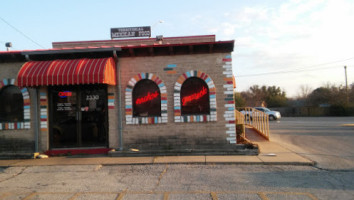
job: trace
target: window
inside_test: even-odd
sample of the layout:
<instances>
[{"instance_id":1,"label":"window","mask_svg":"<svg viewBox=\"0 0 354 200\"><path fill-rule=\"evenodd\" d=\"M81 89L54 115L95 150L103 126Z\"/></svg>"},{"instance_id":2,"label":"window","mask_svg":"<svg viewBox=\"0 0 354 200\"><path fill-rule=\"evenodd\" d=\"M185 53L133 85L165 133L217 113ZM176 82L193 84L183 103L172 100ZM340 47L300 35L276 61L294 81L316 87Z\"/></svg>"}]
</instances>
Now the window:
<instances>
[{"instance_id":1,"label":"window","mask_svg":"<svg viewBox=\"0 0 354 200\"><path fill-rule=\"evenodd\" d=\"M180 91L181 100L181 114L184 115L193 115L210 114L210 109L209 90L208 86L205 82L205 81L197 77L192 77L185 80L181 87L181 93Z\"/></svg>"},{"instance_id":2,"label":"window","mask_svg":"<svg viewBox=\"0 0 354 200\"><path fill-rule=\"evenodd\" d=\"M133 117L144 117L161 116L161 97L160 90L158 86L154 81L147 79L143 79L138 82L135 85L133 89L132 96L133 94Z\"/></svg>"},{"instance_id":3,"label":"window","mask_svg":"<svg viewBox=\"0 0 354 200\"><path fill-rule=\"evenodd\" d=\"M24 105L23 96L21 91L18 87L11 85L1 88L0 93L0 122L18 122L23 121L24 117Z\"/></svg>"}]
</instances>

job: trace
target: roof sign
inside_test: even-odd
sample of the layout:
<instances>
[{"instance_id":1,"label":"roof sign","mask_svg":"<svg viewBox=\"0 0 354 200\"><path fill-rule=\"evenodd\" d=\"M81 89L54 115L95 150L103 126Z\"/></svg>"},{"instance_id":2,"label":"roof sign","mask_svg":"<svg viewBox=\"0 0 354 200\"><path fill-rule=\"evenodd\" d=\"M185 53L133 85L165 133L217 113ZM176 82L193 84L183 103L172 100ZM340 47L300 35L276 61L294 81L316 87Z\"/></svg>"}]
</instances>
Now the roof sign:
<instances>
[{"instance_id":1,"label":"roof sign","mask_svg":"<svg viewBox=\"0 0 354 200\"><path fill-rule=\"evenodd\" d=\"M111 28L111 37L112 39L116 38L120 38L137 37L151 37L151 27L149 26L145 26L141 27L129 27L115 28Z\"/></svg>"}]
</instances>

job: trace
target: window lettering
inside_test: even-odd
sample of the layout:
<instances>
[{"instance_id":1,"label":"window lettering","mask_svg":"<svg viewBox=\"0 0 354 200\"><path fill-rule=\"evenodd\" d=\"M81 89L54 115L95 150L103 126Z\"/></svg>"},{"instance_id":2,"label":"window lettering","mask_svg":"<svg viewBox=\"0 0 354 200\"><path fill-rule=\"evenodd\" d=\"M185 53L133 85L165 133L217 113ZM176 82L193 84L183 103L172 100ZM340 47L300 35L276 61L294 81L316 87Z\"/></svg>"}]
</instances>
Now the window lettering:
<instances>
[{"instance_id":1,"label":"window lettering","mask_svg":"<svg viewBox=\"0 0 354 200\"><path fill-rule=\"evenodd\" d=\"M72 92L68 91L61 91L63 92L59 92L58 95L61 99L62 98L71 97L72 96Z\"/></svg>"},{"instance_id":2,"label":"window lettering","mask_svg":"<svg viewBox=\"0 0 354 200\"><path fill-rule=\"evenodd\" d=\"M139 98L136 100L136 104L139 105L145 103L154 99L158 97L159 95L159 94L156 90L155 92L150 94L150 92L148 92L148 94L146 96Z\"/></svg>"},{"instance_id":3,"label":"window lettering","mask_svg":"<svg viewBox=\"0 0 354 200\"><path fill-rule=\"evenodd\" d=\"M188 96L182 98L182 105L184 106L189 102L194 101L192 100L197 100L206 95L207 93L207 89L203 86L202 90L198 92Z\"/></svg>"},{"instance_id":4,"label":"window lettering","mask_svg":"<svg viewBox=\"0 0 354 200\"><path fill-rule=\"evenodd\" d=\"M87 101L95 100L99 100L99 95L87 95L86 98Z\"/></svg>"}]
</instances>

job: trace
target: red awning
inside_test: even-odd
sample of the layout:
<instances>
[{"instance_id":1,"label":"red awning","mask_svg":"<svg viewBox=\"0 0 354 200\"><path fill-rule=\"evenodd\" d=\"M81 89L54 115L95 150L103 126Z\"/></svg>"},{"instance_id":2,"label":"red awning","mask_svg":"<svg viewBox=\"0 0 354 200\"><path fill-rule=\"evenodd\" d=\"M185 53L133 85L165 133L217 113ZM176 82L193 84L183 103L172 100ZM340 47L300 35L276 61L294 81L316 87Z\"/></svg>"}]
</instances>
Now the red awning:
<instances>
[{"instance_id":1,"label":"red awning","mask_svg":"<svg viewBox=\"0 0 354 200\"><path fill-rule=\"evenodd\" d=\"M66 85L89 84L103 84L116 85L116 70L115 63L113 58L107 58L89 59L83 58L85 59L74 59L46 61L30 61L25 63L20 70L17 77L17 82L19 87L43 86L44 85Z\"/></svg>"}]
</instances>

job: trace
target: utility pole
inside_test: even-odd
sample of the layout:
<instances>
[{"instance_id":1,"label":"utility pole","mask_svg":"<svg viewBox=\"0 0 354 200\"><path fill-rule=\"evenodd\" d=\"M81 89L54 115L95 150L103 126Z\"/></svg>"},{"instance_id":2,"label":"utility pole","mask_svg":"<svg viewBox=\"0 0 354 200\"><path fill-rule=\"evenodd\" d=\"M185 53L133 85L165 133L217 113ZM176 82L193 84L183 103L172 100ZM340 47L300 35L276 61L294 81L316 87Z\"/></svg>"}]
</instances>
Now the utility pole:
<instances>
[{"instance_id":1,"label":"utility pole","mask_svg":"<svg viewBox=\"0 0 354 200\"><path fill-rule=\"evenodd\" d=\"M349 105L349 100L348 91L347 76L347 66L344 66L345 73L345 77L346 89L346 105Z\"/></svg>"}]
</instances>

